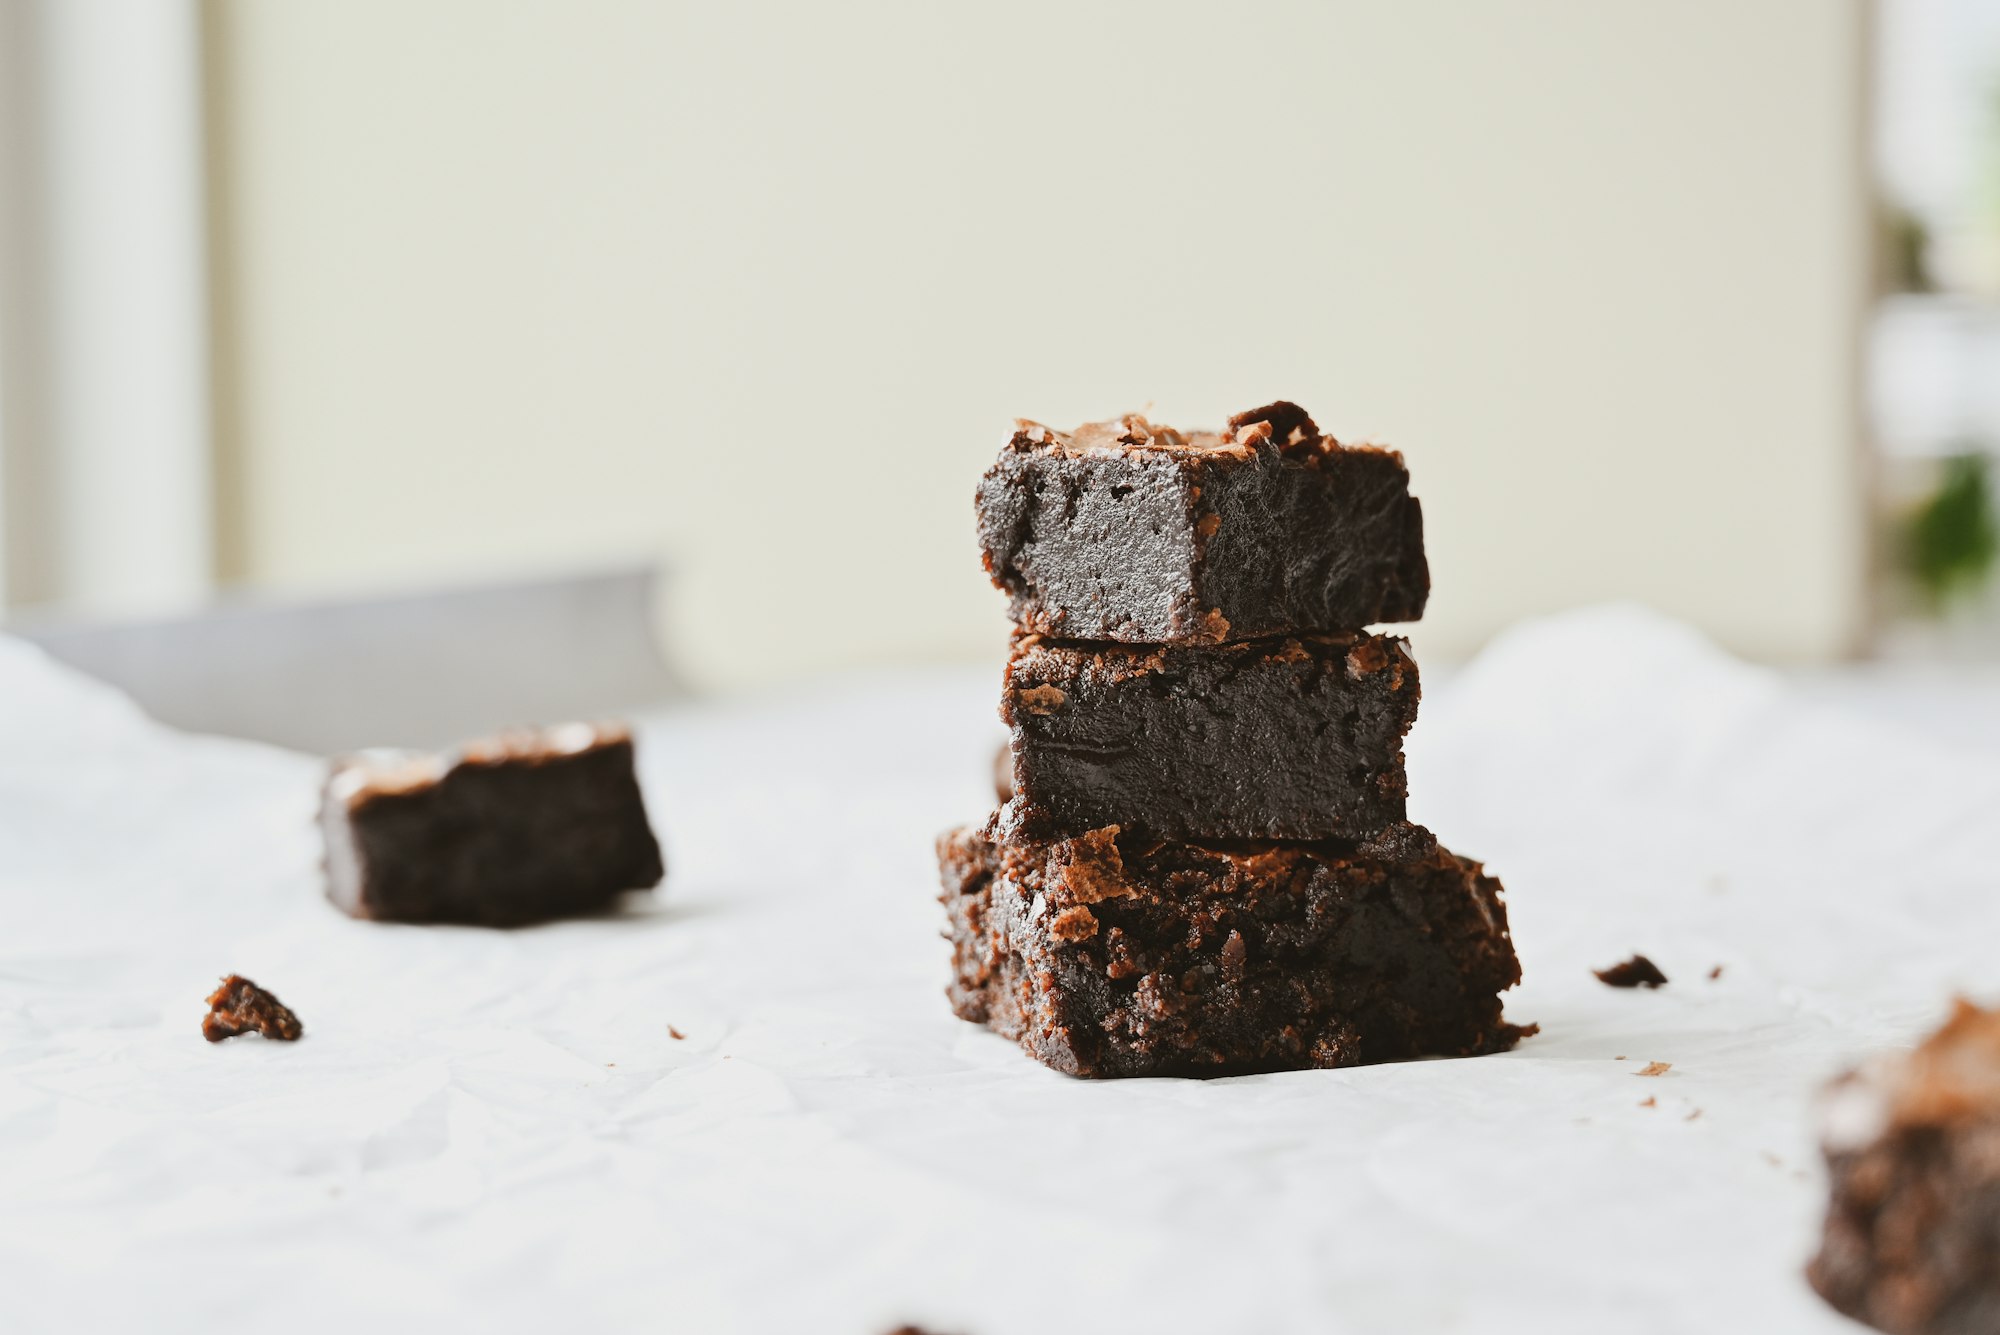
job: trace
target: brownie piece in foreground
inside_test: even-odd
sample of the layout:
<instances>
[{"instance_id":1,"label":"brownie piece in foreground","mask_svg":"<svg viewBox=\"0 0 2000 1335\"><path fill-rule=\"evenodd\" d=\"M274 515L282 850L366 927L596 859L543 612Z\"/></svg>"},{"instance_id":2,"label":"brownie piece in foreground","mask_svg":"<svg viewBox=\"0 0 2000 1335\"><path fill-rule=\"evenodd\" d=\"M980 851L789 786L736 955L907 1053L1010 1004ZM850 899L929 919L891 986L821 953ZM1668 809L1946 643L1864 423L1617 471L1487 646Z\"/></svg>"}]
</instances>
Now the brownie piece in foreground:
<instances>
[{"instance_id":1,"label":"brownie piece in foreground","mask_svg":"<svg viewBox=\"0 0 2000 1335\"><path fill-rule=\"evenodd\" d=\"M329 898L356 918L506 926L603 911L627 891L653 887L665 874L660 849L646 817L629 734L620 727L574 724L512 731L445 756L403 751L365 753L337 761L323 792L322 814Z\"/></svg>"},{"instance_id":2,"label":"brownie piece in foreground","mask_svg":"<svg viewBox=\"0 0 2000 1335\"><path fill-rule=\"evenodd\" d=\"M938 849L955 975L948 995L959 1017L989 1026L1056 1070L1085 1077L1210 1076L1504 1051L1534 1029L1506 1023L1498 995L1520 978L1498 884L1477 865L1442 848L1422 827L1399 825L1357 848L1267 844L1210 847L1142 840L1109 829L1054 842L1009 840L993 821L941 836Z\"/></svg>"},{"instance_id":3,"label":"brownie piece in foreground","mask_svg":"<svg viewBox=\"0 0 2000 1335\"><path fill-rule=\"evenodd\" d=\"M1832 1183L1822 1248L1807 1270L1812 1286L1839 1312L1895 1335L1987 1335L2000 1330L2000 1014L1960 1002L1950 1020L1914 1051L1874 1062L1833 1082L1825 1098L1823 1144Z\"/></svg>"},{"instance_id":4,"label":"brownie piece in foreground","mask_svg":"<svg viewBox=\"0 0 2000 1335\"><path fill-rule=\"evenodd\" d=\"M1292 637L1215 646L1141 646L1063 643L1032 635L1016 636L1006 675L1000 716L1012 728L1013 798L1004 809L1009 830L1026 834L1077 833L1110 825L1175 839L1355 839L1404 818L1407 787L1401 746L1419 705L1419 675L1400 638L1350 634Z\"/></svg>"},{"instance_id":5,"label":"brownie piece in foreground","mask_svg":"<svg viewBox=\"0 0 2000 1335\"><path fill-rule=\"evenodd\" d=\"M1371 446L1344 446L1321 433L1302 408L1281 402L1233 417L1226 432L1180 432L1133 415L1063 433L1024 420L977 489L977 515L984 565L1009 598L1011 616L1023 629L1068 639L1203 643L1307 631L1343 631L1421 617L1430 590L1420 510L1400 453Z\"/></svg>"}]
</instances>

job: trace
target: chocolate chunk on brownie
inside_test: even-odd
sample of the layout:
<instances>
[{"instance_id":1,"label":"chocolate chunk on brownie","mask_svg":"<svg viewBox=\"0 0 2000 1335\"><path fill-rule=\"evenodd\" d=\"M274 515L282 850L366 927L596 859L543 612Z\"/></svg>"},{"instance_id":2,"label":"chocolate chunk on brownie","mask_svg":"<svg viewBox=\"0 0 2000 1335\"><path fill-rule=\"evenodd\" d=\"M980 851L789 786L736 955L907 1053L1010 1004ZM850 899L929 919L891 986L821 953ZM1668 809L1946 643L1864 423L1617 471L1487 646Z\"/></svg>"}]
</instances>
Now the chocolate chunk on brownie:
<instances>
[{"instance_id":1,"label":"chocolate chunk on brownie","mask_svg":"<svg viewBox=\"0 0 2000 1335\"><path fill-rule=\"evenodd\" d=\"M1812 1286L1841 1313L1896 1335L1989 1335L2000 1328L2000 1011L1984 1011L1961 1001L1949 1022L1912 1052L1877 1060L1834 1081L1825 1096L1823 1145L1832 1186L1821 1249L1807 1270Z\"/></svg>"},{"instance_id":2,"label":"chocolate chunk on brownie","mask_svg":"<svg viewBox=\"0 0 2000 1335\"><path fill-rule=\"evenodd\" d=\"M1169 839L1356 839L1404 817L1407 788L1401 745L1418 709L1419 677L1401 639L1351 634L1291 637L1214 646L1131 646L1105 642L1078 644L1017 635L1007 670L1001 713L1013 732L1013 798L1004 809L1009 829L1028 834L1076 833L1112 825Z\"/></svg>"},{"instance_id":3,"label":"chocolate chunk on brownie","mask_svg":"<svg viewBox=\"0 0 2000 1335\"><path fill-rule=\"evenodd\" d=\"M1499 994L1520 978L1498 885L1481 867L1442 848L1422 827L1399 825L1358 846L1279 844L1198 845L1141 839L1109 829L1051 842L1007 838L996 820L943 835L937 846L955 968L949 998L959 1017L988 1025L1058 1071L1083 1077L1209 1076L1503 1051L1533 1031L1504 1021Z\"/></svg>"},{"instance_id":4,"label":"chocolate chunk on brownie","mask_svg":"<svg viewBox=\"0 0 2000 1335\"><path fill-rule=\"evenodd\" d=\"M254 1032L268 1039L294 1042L302 1036L302 1026L296 1015L272 994L244 977L232 974L206 999L211 1011L203 1018L202 1031L204 1038L213 1043L238 1035Z\"/></svg>"},{"instance_id":5,"label":"chocolate chunk on brownie","mask_svg":"<svg viewBox=\"0 0 2000 1335\"><path fill-rule=\"evenodd\" d=\"M653 887L665 874L660 849L647 820L628 732L618 727L572 724L548 729L511 731L445 757L413 752L371 752L337 761L322 794L328 896L344 911L361 918L505 926L602 911L628 891Z\"/></svg>"},{"instance_id":6,"label":"chocolate chunk on brownie","mask_svg":"<svg viewBox=\"0 0 2000 1335\"><path fill-rule=\"evenodd\" d=\"M1344 631L1421 617L1430 590L1420 509L1401 456L1390 449L1342 445L1321 433L1303 410L1282 401L1232 418L1224 432L1181 432L1132 416L1061 432L1023 421L977 490L977 517L984 564L1023 629L1067 639L1201 643L1310 631Z\"/></svg>"}]
</instances>

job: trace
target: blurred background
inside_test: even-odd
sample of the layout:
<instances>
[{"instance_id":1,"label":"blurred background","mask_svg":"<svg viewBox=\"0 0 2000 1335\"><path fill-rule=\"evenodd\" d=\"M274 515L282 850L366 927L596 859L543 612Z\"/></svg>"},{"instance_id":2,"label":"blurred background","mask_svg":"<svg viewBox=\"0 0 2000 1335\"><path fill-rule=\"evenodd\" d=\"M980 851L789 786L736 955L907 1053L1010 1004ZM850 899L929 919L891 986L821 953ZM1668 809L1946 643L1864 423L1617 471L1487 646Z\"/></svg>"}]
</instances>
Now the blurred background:
<instances>
[{"instance_id":1,"label":"blurred background","mask_svg":"<svg viewBox=\"0 0 2000 1335\"><path fill-rule=\"evenodd\" d=\"M674 684L718 691L886 665L996 660L1005 624L973 546L972 487L1020 415L1062 426L1137 409L1190 426L1281 396L1302 401L1332 433L1401 447L1425 505L1436 594L1413 638L1427 663L1461 659L1518 617L1615 597L1649 602L1754 658L1801 665L1880 655L1978 663L2000 654L1991 458L2000 448L2000 3L1990 0L1456 0L1418 6L1350 2L719 5L563 0L0 0L0 578L11 628L118 671L217 695L219 662L283 677L282 663L441 662L487 635L520 643L526 677L566 672L601 621L651 619Z\"/></svg>"}]
</instances>

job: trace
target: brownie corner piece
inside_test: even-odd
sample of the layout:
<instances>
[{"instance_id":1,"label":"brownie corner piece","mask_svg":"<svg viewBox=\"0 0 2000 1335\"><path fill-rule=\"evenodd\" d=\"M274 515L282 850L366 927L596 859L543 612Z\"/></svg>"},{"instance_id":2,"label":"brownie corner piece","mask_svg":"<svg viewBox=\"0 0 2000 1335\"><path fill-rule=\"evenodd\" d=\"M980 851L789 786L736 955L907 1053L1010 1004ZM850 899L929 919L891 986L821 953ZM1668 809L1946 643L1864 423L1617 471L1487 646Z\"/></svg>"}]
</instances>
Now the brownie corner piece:
<instances>
[{"instance_id":1,"label":"brownie corner piece","mask_svg":"<svg viewBox=\"0 0 2000 1335\"><path fill-rule=\"evenodd\" d=\"M1476 864L1442 849L1421 827L1398 825L1369 843L1346 849L1290 844L1211 846L1144 840L1111 828L1050 842L1008 837L989 825L955 832L940 843L943 894L955 964L950 996L957 1015L989 1026L1056 1070L1084 1077L1211 1076L1380 1062L1429 1055L1473 1055L1507 1050L1534 1028L1507 1023L1498 996L1520 979L1499 885Z\"/></svg>"},{"instance_id":2,"label":"brownie corner piece","mask_svg":"<svg viewBox=\"0 0 2000 1335\"><path fill-rule=\"evenodd\" d=\"M1299 631L1343 630L1420 618L1430 591L1421 512L1400 454L1372 446L1346 446L1321 432L1302 408L1281 401L1232 418L1226 430L1184 432L1132 415L1061 432L1024 420L981 481L975 498L983 563L1022 628L1062 638L1157 643L1211 643Z\"/></svg>"},{"instance_id":3,"label":"brownie corner piece","mask_svg":"<svg viewBox=\"0 0 2000 1335\"><path fill-rule=\"evenodd\" d=\"M1305 635L1211 646L1063 642L1025 633L1016 636L1006 672L1001 712L1012 733L1013 795L1006 808L1010 829L1039 836L1111 826L1173 839L1356 840L1404 819L1407 792L1402 743L1417 714L1420 677L1402 639L1377 634Z\"/></svg>"},{"instance_id":4,"label":"brownie corner piece","mask_svg":"<svg viewBox=\"0 0 2000 1335\"><path fill-rule=\"evenodd\" d=\"M645 810L630 732L618 725L568 724L550 728L513 730L442 755L410 751L367 751L335 760L321 795L327 896L354 917L396 921L508 926L605 911L625 892L652 888L664 877L664 862Z\"/></svg>"},{"instance_id":5,"label":"brownie corner piece","mask_svg":"<svg viewBox=\"0 0 2000 1335\"><path fill-rule=\"evenodd\" d=\"M1986 1011L1961 1001L1948 1022L1911 1052L1880 1057L1834 1080L1822 1099L1822 1146L1828 1168L1829 1196L1821 1247L1806 1269L1811 1286L1838 1312L1895 1335L1980 1335L2000 1329L2000 1010Z\"/></svg>"}]
</instances>

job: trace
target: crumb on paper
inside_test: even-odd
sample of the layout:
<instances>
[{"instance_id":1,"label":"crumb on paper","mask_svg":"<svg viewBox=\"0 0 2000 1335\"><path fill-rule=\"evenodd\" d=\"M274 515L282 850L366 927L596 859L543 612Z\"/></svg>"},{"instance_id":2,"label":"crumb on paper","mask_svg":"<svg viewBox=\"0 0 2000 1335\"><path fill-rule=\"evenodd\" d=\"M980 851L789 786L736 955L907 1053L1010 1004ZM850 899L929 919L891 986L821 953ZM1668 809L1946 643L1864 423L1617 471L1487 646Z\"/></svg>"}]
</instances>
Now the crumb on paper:
<instances>
[{"instance_id":1,"label":"crumb on paper","mask_svg":"<svg viewBox=\"0 0 2000 1335\"><path fill-rule=\"evenodd\" d=\"M1647 957L1635 952L1629 959L1602 970L1593 970L1594 975L1606 985L1617 988L1656 988L1668 982L1667 976Z\"/></svg>"},{"instance_id":2,"label":"crumb on paper","mask_svg":"<svg viewBox=\"0 0 2000 1335\"><path fill-rule=\"evenodd\" d=\"M1657 1099L1653 1096L1649 1096L1640 1102L1638 1106L1642 1108L1652 1108L1657 1107Z\"/></svg>"},{"instance_id":3,"label":"crumb on paper","mask_svg":"<svg viewBox=\"0 0 2000 1335\"><path fill-rule=\"evenodd\" d=\"M1663 1075L1672 1069L1672 1063L1654 1060L1648 1062L1646 1066L1634 1073L1642 1077L1655 1077Z\"/></svg>"},{"instance_id":4,"label":"crumb on paper","mask_svg":"<svg viewBox=\"0 0 2000 1335\"><path fill-rule=\"evenodd\" d=\"M1614 1060L1619 1061L1623 1061L1627 1060L1626 1055L1621 1054L1614 1057Z\"/></svg>"},{"instance_id":5,"label":"crumb on paper","mask_svg":"<svg viewBox=\"0 0 2000 1335\"><path fill-rule=\"evenodd\" d=\"M671 1039L678 1041L685 1039L685 1034L676 1027L669 1025L668 1032Z\"/></svg>"},{"instance_id":6,"label":"crumb on paper","mask_svg":"<svg viewBox=\"0 0 2000 1335\"><path fill-rule=\"evenodd\" d=\"M1684 1120L1688 1122L1692 1122L1698 1119L1702 1116L1702 1109L1697 1107L1688 1113Z\"/></svg>"},{"instance_id":7,"label":"crumb on paper","mask_svg":"<svg viewBox=\"0 0 2000 1335\"><path fill-rule=\"evenodd\" d=\"M296 1041L303 1033L299 1019L273 995L246 978L232 974L223 979L220 986L206 999L211 1012L202 1020L203 1037L213 1043L238 1035L256 1032L265 1038L280 1041Z\"/></svg>"},{"instance_id":8,"label":"crumb on paper","mask_svg":"<svg viewBox=\"0 0 2000 1335\"><path fill-rule=\"evenodd\" d=\"M1720 964L1716 964L1709 972L1707 976L1712 981L1720 979L1724 970L1724 966Z\"/></svg>"},{"instance_id":9,"label":"crumb on paper","mask_svg":"<svg viewBox=\"0 0 2000 1335\"><path fill-rule=\"evenodd\" d=\"M1761 1157L1768 1163L1774 1167L1782 1167L1783 1163L1782 1159L1777 1155L1768 1151L1764 1151Z\"/></svg>"}]
</instances>

